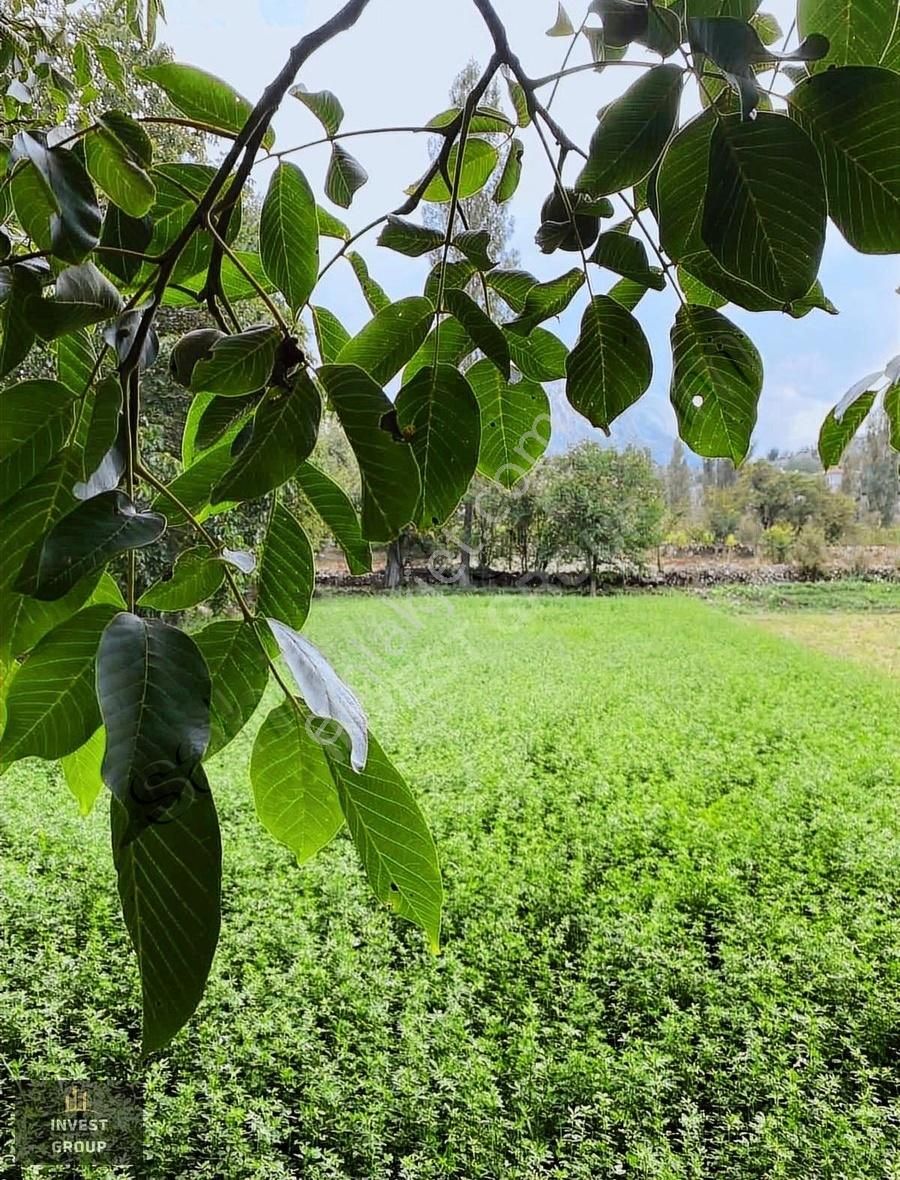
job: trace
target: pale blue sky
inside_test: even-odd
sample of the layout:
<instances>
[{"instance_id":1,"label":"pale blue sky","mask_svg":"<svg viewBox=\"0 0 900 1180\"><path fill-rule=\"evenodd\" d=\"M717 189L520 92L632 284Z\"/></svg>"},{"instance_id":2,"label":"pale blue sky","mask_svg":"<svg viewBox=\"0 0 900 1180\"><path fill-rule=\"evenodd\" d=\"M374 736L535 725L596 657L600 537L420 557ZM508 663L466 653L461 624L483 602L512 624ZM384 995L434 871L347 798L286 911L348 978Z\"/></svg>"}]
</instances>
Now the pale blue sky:
<instances>
[{"instance_id":1,"label":"pale blue sky","mask_svg":"<svg viewBox=\"0 0 900 1180\"><path fill-rule=\"evenodd\" d=\"M750 314L730 307L725 312L750 333L764 357L766 376L755 443L758 451L771 447L796 448L814 443L822 417L851 383L900 352L900 269L895 258L857 255L835 231L830 233L820 274L825 290L841 312L836 318L817 311L798 322L778 313ZM330 88L346 108L343 130L401 124L421 124L447 105L447 91L454 76L471 56L484 63L492 47L474 6L467 0L373 0L358 24L311 59L300 78L310 89ZM176 58L218 73L254 101L282 64L290 45L337 10L337 0L169 0L169 19L159 35L173 47ZM334 209L354 229L400 203L404 186L418 179L428 162L427 137L422 135L358 137L347 144L371 176L347 213ZM653 347L656 370L649 395L613 425L614 440L624 444L661 431L674 436L674 417L667 398L669 376L668 331L676 306L672 294L649 292L636 311ZM572 266L572 256L542 256L532 242L540 203L552 185L552 174L533 130L527 130L524 178L512 203L516 245L525 268L546 279ZM556 0L496 0L513 45L532 77L557 70L568 42L543 35L555 16ZM598 76L589 71L563 81L552 111L578 142L587 143L599 108L638 75L636 70L618 67ZM420 291L427 266L376 246L374 234L359 245L374 275L394 298ZM348 266L333 267L315 300L333 309L352 330L362 324L367 312ZM279 149L317 138L320 125L301 104L289 98L275 120ZM294 156L321 195L328 151L315 147ZM570 344L575 340L585 294L552 327ZM763 10L775 13L786 30L794 7L783 0L764 0ZM571 62L588 61L586 42ZM594 269L597 290L606 289L605 279ZM264 165L256 171L263 187L268 176ZM582 8L569 4L573 20Z\"/></svg>"}]
</instances>

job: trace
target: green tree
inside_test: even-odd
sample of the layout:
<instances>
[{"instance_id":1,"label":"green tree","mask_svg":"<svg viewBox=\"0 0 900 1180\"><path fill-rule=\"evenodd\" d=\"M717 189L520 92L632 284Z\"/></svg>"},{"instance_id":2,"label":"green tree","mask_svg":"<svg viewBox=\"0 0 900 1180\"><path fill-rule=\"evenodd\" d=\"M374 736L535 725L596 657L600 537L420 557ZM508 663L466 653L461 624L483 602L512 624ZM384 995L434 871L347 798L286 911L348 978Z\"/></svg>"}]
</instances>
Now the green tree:
<instances>
[{"instance_id":1,"label":"green tree","mask_svg":"<svg viewBox=\"0 0 900 1180\"><path fill-rule=\"evenodd\" d=\"M603 430L650 388L655 361L639 320L642 294L671 284L679 303L671 332L671 399L684 443L704 458L739 463L747 456L763 384L763 357L723 305L796 316L834 311L817 279L828 216L856 251L886 254L900 249L900 196L893 149L900 138L896 12L867 4L866 36L855 35L863 0L798 3L798 34L786 55L764 45L743 4L698 17L647 3L592 3L559 71L536 79L519 56L522 15L507 29L491 0L472 0L493 48L483 69L451 112L427 112L399 85L400 126L435 132L441 147L396 207L353 231L342 219L368 174L349 148L339 90L302 90L307 62L379 0L347 0L301 38L255 104L216 76L153 54L159 0L104 8L118 28L92 41L78 32L79 9L11 0L0 14L0 379L9 381L33 351L43 353L41 378L14 382L2 391L0 491L5 520L0 606L5 717L0 766L28 756L86 760L111 793L113 853L126 922L140 963L146 1050L162 1047L188 1019L202 994L218 936L222 844L205 761L241 731L272 679L282 695L255 738L250 776L263 826L304 859L346 823L376 897L439 943L442 891L436 849L411 791L381 749L354 694L302 632L314 584L313 546L289 504L301 492L358 570L408 526L430 532L452 516L476 474L511 489L545 452L548 383L563 380L571 406ZM604 487L601 499L583 499L580 479L558 482L562 545L595 570L599 554L635 554L657 526L662 494L639 453L601 459L580 451L564 461ZM505 206L535 154L553 178L533 218L539 250L565 259L549 281L501 264L466 224L464 202L481 192ZM148 396L164 313L181 307L210 317L176 340L167 358L188 410L171 471L154 459ZM601 113L589 143L577 143L550 109L553 90L572 72L608 67L624 50L637 69ZM831 411L818 439L822 463L834 466L878 398L900 436L895 361ZM302 167L304 145L276 145L271 119L292 92L332 147L324 183L314 186ZM361 240L377 229L377 246L414 257L440 251L422 293L391 302L376 280L378 251ZM327 399L360 469L360 509L313 461ZM320 301L319 280L336 266L364 292L372 317L354 337ZM137 555L182 528L172 577L139 593ZM240 616L190 634L177 626L177 611L215 597L224 583ZM266 524L256 554L234 553L221 541L230 514L249 511ZM581 299L581 330L571 351L543 325ZM184 131L216 141L215 164L185 158L172 139ZM247 192L260 157L276 159L257 221ZM485 106L497 80L510 96L504 112ZM466 297L473 280L508 313ZM429 204L448 209L439 229L420 216ZM317 361L304 348L303 323L316 332ZM360 135L353 146L372 165L379 157ZM621 463L618 480L597 473ZM395 401L383 392L400 375Z\"/></svg>"},{"instance_id":2,"label":"green tree","mask_svg":"<svg viewBox=\"0 0 900 1180\"><path fill-rule=\"evenodd\" d=\"M541 531L542 559L580 560L587 574L591 595L596 592L598 570L607 567L619 568L626 562L641 564L647 549L659 543L664 505L663 492L648 452L630 448L622 452L583 442L565 454L547 461L540 504L543 521Z\"/></svg>"}]
</instances>

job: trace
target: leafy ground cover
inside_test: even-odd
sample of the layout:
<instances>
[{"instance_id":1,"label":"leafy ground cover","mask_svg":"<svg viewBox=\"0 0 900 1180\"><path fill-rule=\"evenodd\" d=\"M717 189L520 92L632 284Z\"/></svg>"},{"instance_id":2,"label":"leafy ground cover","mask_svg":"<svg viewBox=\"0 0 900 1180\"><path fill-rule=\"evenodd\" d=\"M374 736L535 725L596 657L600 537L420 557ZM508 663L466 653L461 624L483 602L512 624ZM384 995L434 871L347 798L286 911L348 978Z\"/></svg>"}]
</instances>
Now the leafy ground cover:
<instances>
[{"instance_id":1,"label":"leafy ground cover","mask_svg":"<svg viewBox=\"0 0 900 1180\"><path fill-rule=\"evenodd\" d=\"M709 594L712 599L750 617L753 622L782 637L836 657L875 667L893 676L900 676L900 582L843 581L760 586L738 585L718 588Z\"/></svg>"},{"instance_id":2,"label":"leafy ground cover","mask_svg":"<svg viewBox=\"0 0 900 1180\"><path fill-rule=\"evenodd\" d=\"M209 765L226 841L223 932L207 998L172 1049L140 1064L137 978L116 903L104 816L80 819L63 786L38 763L13 768L0 795L0 1040L4 1136L17 1077L85 1077L146 1087L148 1177L302 1177L306 1180L596 1180L601 1177L856 1180L897 1177L900 1166L900 771L900 701L893 679L786 642L699 600L677 597L576 598L458 597L317 600L312 635L360 690L376 731L414 785L440 844L447 896L443 952L430 956L418 932L375 906L344 837L303 870L256 828L244 805L250 732ZM4 1138L0 1174L15 1174Z\"/></svg>"},{"instance_id":3,"label":"leafy ground cover","mask_svg":"<svg viewBox=\"0 0 900 1180\"><path fill-rule=\"evenodd\" d=\"M749 609L835 611L900 611L900 581L876 581L849 578L832 581L755 584L733 584L716 587L707 592L708 598L739 608Z\"/></svg>"}]
</instances>

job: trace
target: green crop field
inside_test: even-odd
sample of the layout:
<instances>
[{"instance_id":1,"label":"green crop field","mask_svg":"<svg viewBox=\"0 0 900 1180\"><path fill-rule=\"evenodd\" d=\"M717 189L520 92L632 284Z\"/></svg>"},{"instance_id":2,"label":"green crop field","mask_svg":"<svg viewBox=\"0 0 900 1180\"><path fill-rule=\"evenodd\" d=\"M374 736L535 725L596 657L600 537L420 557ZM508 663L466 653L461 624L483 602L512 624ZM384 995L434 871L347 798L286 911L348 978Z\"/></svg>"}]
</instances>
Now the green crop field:
<instances>
[{"instance_id":1,"label":"green crop field","mask_svg":"<svg viewBox=\"0 0 900 1180\"><path fill-rule=\"evenodd\" d=\"M80 1077L145 1087L147 1160L141 1179L295 1177L307 1180L599 1180L621 1176L667 1180L895 1180L900 1174L900 700L896 680L878 670L806 649L720 607L684 597L577 598L450 597L317 599L310 633L361 694L379 736L417 792L439 843L446 893L442 954L430 955L419 932L376 905L344 837L302 869L257 826L247 783L251 730L209 764L225 842L223 933L206 999L171 1049L140 1063L137 974L115 898L104 805L83 821L56 773L33 761L8 773L0 797L0 1095L5 1135L17 1077ZM14 1175L7 1139L0 1142L0 1176Z\"/></svg>"}]
</instances>

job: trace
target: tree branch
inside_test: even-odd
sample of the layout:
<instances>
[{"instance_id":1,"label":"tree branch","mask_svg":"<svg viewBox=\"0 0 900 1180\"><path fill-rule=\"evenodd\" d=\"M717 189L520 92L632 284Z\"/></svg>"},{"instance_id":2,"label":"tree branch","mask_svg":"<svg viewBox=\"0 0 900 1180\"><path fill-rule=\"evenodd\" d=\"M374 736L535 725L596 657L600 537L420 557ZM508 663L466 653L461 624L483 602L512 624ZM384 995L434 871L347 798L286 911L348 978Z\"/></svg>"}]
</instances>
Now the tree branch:
<instances>
[{"instance_id":1,"label":"tree branch","mask_svg":"<svg viewBox=\"0 0 900 1180\"><path fill-rule=\"evenodd\" d=\"M163 255L150 304L141 320L129 353L121 367L124 380L137 368L143 347L177 260L196 231L204 226L227 182L233 168L241 161L224 199L218 227L220 235L225 238L231 213L251 169L254 158L271 120L303 63L315 52L334 37L352 27L371 0L349 0L334 16L299 41L292 49L285 65L277 76L266 88L226 155L183 230ZM214 240L209 273L217 283L222 254Z\"/></svg>"}]
</instances>

